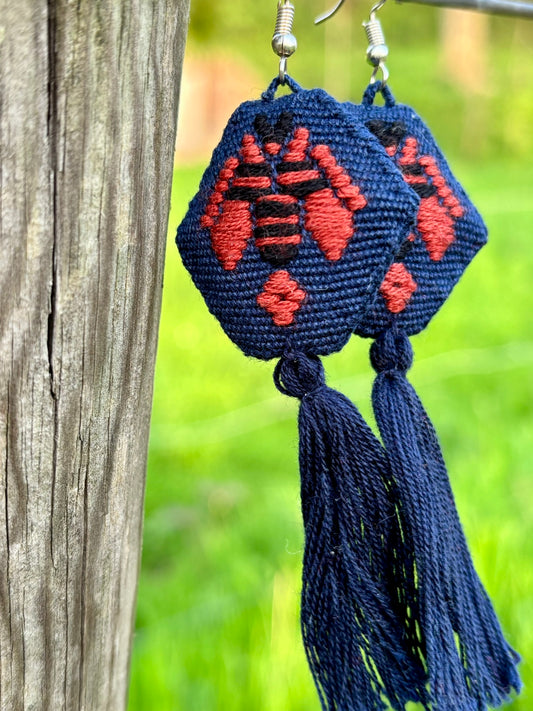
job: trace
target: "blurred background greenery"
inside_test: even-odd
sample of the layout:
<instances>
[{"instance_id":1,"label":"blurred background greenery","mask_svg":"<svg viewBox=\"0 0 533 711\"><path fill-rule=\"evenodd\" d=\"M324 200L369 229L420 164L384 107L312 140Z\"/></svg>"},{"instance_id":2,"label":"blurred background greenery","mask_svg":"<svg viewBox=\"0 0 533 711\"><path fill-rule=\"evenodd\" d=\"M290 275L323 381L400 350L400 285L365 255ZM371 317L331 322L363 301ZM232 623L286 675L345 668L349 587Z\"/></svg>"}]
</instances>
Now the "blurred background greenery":
<instances>
[{"instance_id":1,"label":"blurred background greenery","mask_svg":"<svg viewBox=\"0 0 533 711\"><path fill-rule=\"evenodd\" d=\"M298 614L303 535L300 517L297 454L296 403L276 392L271 379L272 364L245 359L223 334L184 271L172 240L228 115L243 98L256 97L276 71L276 59L269 47L276 2L192 0L192 18L185 67L150 446L143 556L133 657L129 711L310 711L319 707L300 641ZM490 239L427 331L413 339L416 357L411 376L440 434L458 505L479 573L488 588L511 643L523 654L524 693L508 707L516 711L533 710L533 332L531 315L533 311L533 131L533 24L391 3L380 14L390 47L391 85L398 100L412 105L427 121L490 228ZM366 43L361 26L370 6L349 0L336 17L317 29L311 19L326 7L323 2L295 2L299 50L289 63L289 71L303 86L322 86L339 99L359 100L370 73L364 59ZM354 338L342 352L325 360L330 384L350 396L371 422L369 396L372 378L367 356L368 342Z\"/></svg>"}]
</instances>

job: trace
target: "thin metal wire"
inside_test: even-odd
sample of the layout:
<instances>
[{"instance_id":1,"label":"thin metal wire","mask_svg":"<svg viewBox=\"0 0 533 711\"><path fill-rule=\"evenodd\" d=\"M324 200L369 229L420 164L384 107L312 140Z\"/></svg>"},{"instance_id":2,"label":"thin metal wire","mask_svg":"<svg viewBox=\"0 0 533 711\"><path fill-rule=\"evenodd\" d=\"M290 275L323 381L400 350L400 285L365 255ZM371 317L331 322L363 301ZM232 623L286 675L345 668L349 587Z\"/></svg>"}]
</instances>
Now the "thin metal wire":
<instances>
[{"instance_id":1,"label":"thin metal wire","mask_svg":"<svg viewBox=\"0 0 533 711\"><path fill-rule=\"evenodd\" d=\"M476 10L484 13L508 16L521 17L527 19L533 19L533 2L522 2L519 0L397 0L398 4L413 3L422 4L433 6L445 7L470 10ZM345 0L339 0L334 7L318 16L315 20L315 24L319 24L332 17L343 5ZM384 0L373 7L379 9L383 4Z\"/></svg>"},{"instance_id":2,"label":"thin metal wire","mask_svg":"<svg viewBox=\"0 0 533 711\"><path fill-rule=\"evenodd\" d=\"M380 0L371 8L370 15L371 17L376 13L385 5L386 1L387 0Z\"/></svg>"},{"instance_id":3,"label":"thin metal wire","mask_svg":"<svg viewBox=\"0 0 533 711\"><path fill-rule=\"evenodd\" d=\"M279 63L279 75L278 73L279 79L281 84L284 85L286 81L287 65L287 58L285 57L281 57Z\"/></svg>"},{"instance_id":4,"label":"thin metal wire","mask_svg":"<svg viewBox=\"0 0 533 711\"><path fill-rule=\"evenodd\" d=\"M314 24L319 24L325 21L333 16L341 7L344 3L345 0L339 0L335 7L321 14L315 18Z\"/></svg>"},{"instance_id":5,"label":"thin metal wire","mask_svg":"<svg viewBox=\"0 0 533 711\"><path fill-rule=\"evenodd\" d=\"M517 0L397 0L398 4L412 3L423 4L433 6L446 7L459 9L474 10L484 13L518 17L529 19L533 19L533 2L521 2Z\"/></svg>"}]
</instances>

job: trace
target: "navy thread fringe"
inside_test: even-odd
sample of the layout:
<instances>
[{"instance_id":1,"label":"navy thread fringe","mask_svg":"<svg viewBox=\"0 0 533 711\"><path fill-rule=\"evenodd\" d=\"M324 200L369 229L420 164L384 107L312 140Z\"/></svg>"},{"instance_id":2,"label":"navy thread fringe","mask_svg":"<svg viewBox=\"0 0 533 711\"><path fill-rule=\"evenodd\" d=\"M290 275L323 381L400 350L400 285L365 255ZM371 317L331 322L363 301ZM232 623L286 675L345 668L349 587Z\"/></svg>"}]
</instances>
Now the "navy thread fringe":
<instances>
[{"instance_id":1,"label":"navy thread fringe","mask_svg":"<svg viewBox=\"0 0 533 711\"><path fill-rule=\"evenodd\" d=\"M412 351L408 336L400 329L393 327L382 334L372 345L370 353L372 365L377 372L373 390L374 411L390 463L401 524L408 545L414 551L414 569L411 579L417 582L411 593L418 618L419 634L411 639L411 648L418 646L421 657L425 659L429 683L429 699L431 711L483 711L507 701L512 690L520 691L521 683L516 667L519 657L505 640L490 600L475 571L460 522L443 458L434 428L415 391L405 376L412 362Z\"/></svg>"},{"instance_id":2,"label":"navy thread fringe","mask_svg":"<svg viewBox=\"0 0 533 711\"><path fill-rule=\"evenodd\" d=\"M306 653L324 711L371 711L388 709L387 698L394 710L401 710L409 700L424 700L425 674L420 659L407 648L402 621L398 616L397 593L390 588L391 543L396 533L396 516L387 491L387 462L381 445L352 403L342 394L326 386L322 364L317 357L289 351L277 364L274 379L277 387L284 394L299 398L301 402L298 419L300 440L299 450L302 508L305 530L305 543L301 614L301 626Z\"/></svg>"}]
</instances>

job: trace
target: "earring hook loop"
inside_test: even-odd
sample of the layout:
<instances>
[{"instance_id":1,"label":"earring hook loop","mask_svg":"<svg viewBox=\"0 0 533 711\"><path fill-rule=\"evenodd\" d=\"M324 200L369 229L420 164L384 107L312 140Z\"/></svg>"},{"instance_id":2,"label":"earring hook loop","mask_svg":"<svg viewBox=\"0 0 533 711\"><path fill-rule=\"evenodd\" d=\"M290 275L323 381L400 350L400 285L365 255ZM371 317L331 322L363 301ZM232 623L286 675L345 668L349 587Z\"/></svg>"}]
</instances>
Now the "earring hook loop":
<instances>
[{"instance_id":1,"label":"earring hook loop","mask_svg":"<svg viewBox=\"0 0 533 711\"><path fill-rule=\"evenodd\" d=\"M341 8L345 0L338 0L337 4L331 9L321 14L315 18L314 23L317 25L325 21L335 15L337 11Z\"/></svg>"},{"instance_id":2,"label":"earring hook loop","mask_svg":"<svg viewBox=\"0 0 533 711\"><path fill-rule=\"evenodd\" d=\"M371 8L368 21L363 24L369 43L367 50L367 60L373 66L373 70L370 81L371 84L376 83L379 71L382 75L381 86L384 87L389 79L389 72L385 64L389 51L385 39L382 27L377 15L379 11L385 4L387 0L377 0ZM337 4L331 9L316 17L315 24L320 24L333 16L342 6L345 0L338 0Z\"/></svg>"},{"instance_id":3,"label":"earring hook loop","mask_svg":"<svg viewBox=\"0 0 533 711\"><path fill-rule=\"evenodd\" d=\"M346 0L338 0L337 4L332 8L319 15L315 18L314 23L316 25L320 24L334 16L342 6ZM370 13L371 16L380 10L385 4L386 0L380 0L372 6Z\"/></svg>"},{"instance_id":4,"label":"earring hook loop","mask_svg":"<svg viewBox=\"0 0 533 711\"><path fill-rule=\"evenodd\" d=\"M379 0L379 1L375 3L371 9L370 13L370 17L371 16L378 12L385 4L387 0Z\"/></svg>"}]
</instances>

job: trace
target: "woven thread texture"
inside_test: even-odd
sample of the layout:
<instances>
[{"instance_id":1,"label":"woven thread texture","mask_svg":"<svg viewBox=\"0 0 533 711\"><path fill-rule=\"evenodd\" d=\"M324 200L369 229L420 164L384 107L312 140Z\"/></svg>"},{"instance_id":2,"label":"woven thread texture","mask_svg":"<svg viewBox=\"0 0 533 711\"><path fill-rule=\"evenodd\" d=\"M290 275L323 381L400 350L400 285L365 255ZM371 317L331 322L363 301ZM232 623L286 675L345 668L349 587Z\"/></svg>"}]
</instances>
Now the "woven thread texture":
<instances>
[{"instance_id":1,"label":"woven thread texture","mask_svg":"<svg viewBox=\"0 0 533 711\"><path fill-rule=\"evenodd\" d=\"M373 105L375 95L381 89L378 81L366 91L362 104L344 104L355 122L365 125L378 138L384 154L388 156L412 191L420 198L420 202L416 225L400 246L391 269L366 316L355 330L360 336L375 337L394 322L410 336L424 329L443 304L475 254L487 242L487 231L482 218L453 174L429 130L410 106L396 104L389 88L385 88L385 106Z\"/></svg>"},{"instance_id":2,"label":"woven thread texture","mask_svg":"<svg viewBox=\"0 0 533 711\"><path fill-rule=\"evenodd\" d=\"M274 99L270 89L261 100L242 104L231 118L187 214L178 230L177 241L183 260L212 313L216 316L229 337L248 355L264 359L280 356L287 348L317 354L327 354L340 349L363 318L398 249L413 228L419 201L369 129L355 122L346 109L321 90L304 91L295 87L294 93Z\"/></svg>"}]
</instances>

